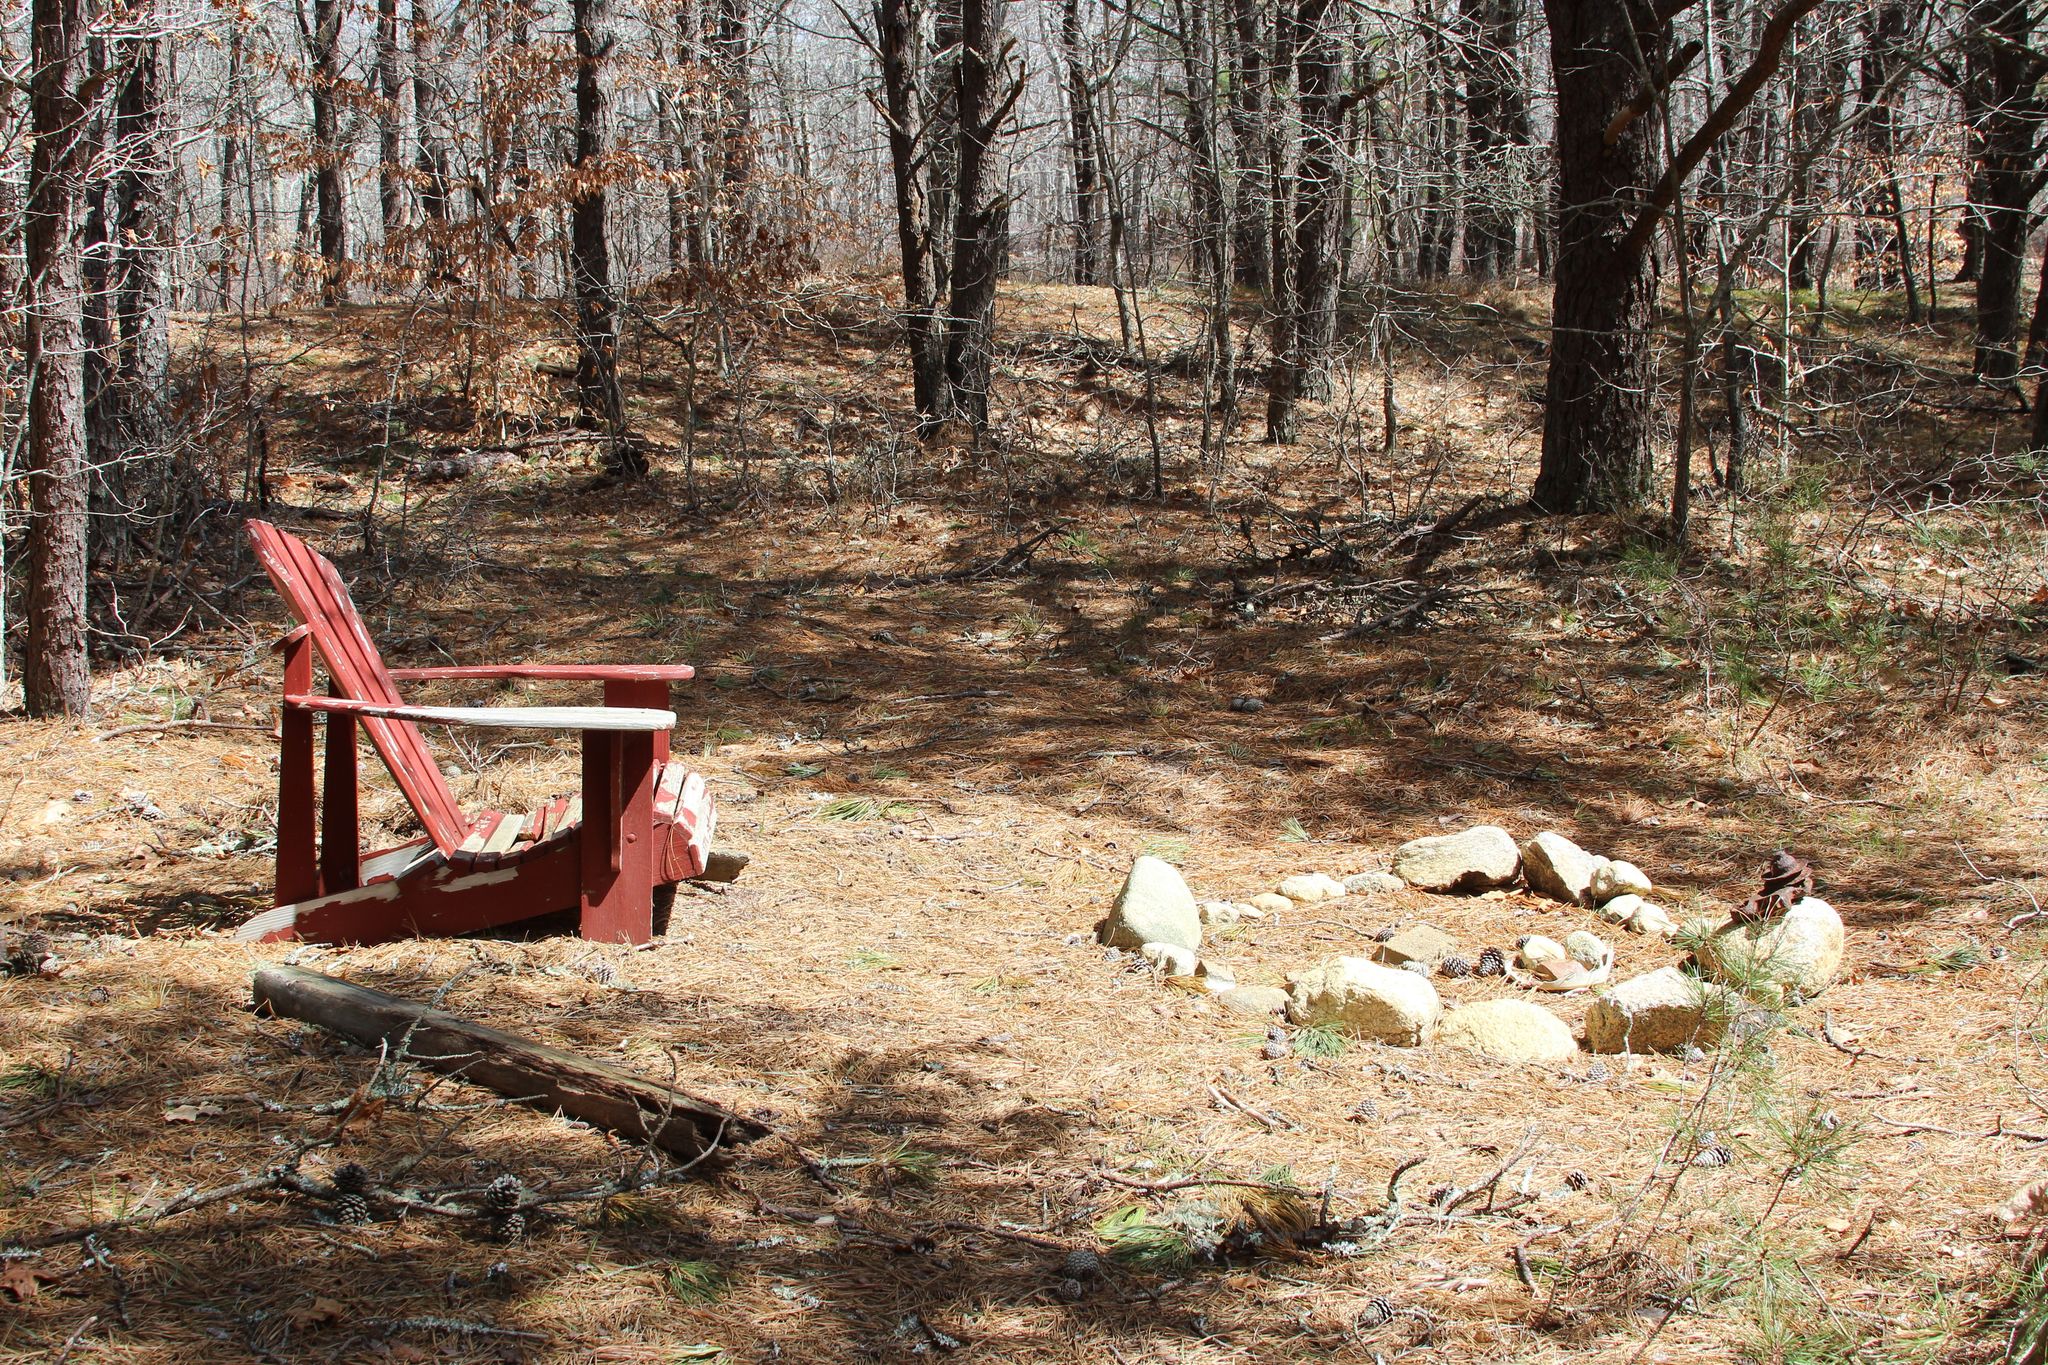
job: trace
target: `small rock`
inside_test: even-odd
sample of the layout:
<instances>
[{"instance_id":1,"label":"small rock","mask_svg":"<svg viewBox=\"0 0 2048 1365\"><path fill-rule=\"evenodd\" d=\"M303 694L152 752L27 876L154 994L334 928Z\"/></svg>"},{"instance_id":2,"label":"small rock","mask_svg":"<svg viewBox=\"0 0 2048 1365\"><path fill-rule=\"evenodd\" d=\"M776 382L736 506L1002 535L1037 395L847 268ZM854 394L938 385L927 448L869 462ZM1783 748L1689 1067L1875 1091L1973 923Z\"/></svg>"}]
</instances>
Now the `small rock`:
<instances>
[{"instance_id":1,"label":"small rock","mask_svg":"<svg viewBox=\"0 0 2048 1365\"><path fill-rule=\"evenodd\" d=\"M1138 953L1145 961L1163 974L1169 976L1193 976L1196 970L1197 960L1192 951L1174 944L1154 942L1142 945Z\"/></svg>"},{"instance_id":2,"label":"small rock","mask_svg":"<svg viewBox=\"0 0 2048 1365\"><path fill-rule=\"evenodd\" d=\"M1840 916L1826 901L1808 894L1778 917L1746 924L1729 921L1709 936L1696 953L1703 971L1713 979L1754 994L1758 986L1776 987L1781 996L1788 987L1808 998L1819 994L1832 984L1842 968L1846 934Z\"/></svg>"},{"instance_id":3,"label":"small rock","mask_svg":"<svg viewBox=\"0 0 2048 1365\"><path fill-rule=\"evenodd\" d=\"M1306 873L1287 877L1276 889L1278 894L1297 904L1314 904L1329 900L1341 898L1347 894L1344 884L1322 873Z\"/></svg>"},{"instance_id":4,"label":"small rock","mask_svg":"<svg viewBox=\"0 0 2048 1365\"><path fill-rule=\"evenodd\" d=\"M1245 903L1234 903L1239 919L1243 920L1256 921L1266 919L1267 911L1251 904Z\"/></svg>"},{"instance_id":5,"label":"small rock","mask_svg":"<svg viewBox=\"0 0 2048 1365\"><path fill-rule=\"evenodd\" d=\"M1354 874L1344 879L1343 884L1347 892L1353 895L1383 895L1406 890L1407 884L1402 879L1387 872L1370 871Z\"/></svg>"},{"instance_id":6,"label":"small rock","mask_svg":"<svg viewBox=\"0 0 2048 1365\"><path fill-rule=\"evenodd\" d=\"M1612 963L1612 949L1597 936L1587 931L1581 930L1569 934L1563 944L1566 956L1590 970L1597 970Z\"/></svg>"},{"instance_id":7,"label":"small rock","mask_svg":"<svg viewBox=\"0 0 2048 1365\"><path fill-rule=\"evenodd\" d=\"M1435 1033L1436 1041L1506 1062L1555 1064L1578 1055L1578 1046L1569 1026L1559 1016L1540 1006L1524 1000L1500 999L1459 1006L1444 1013Z\"/></svg>"},{"instance_id":8,"label":"small rock","mask_svg":"<svg viewBox=\"0 0 2048 1365\"><path fill-rule=\"evenodd\" d=\"M1597 909L1601 917L1611 923L1622 924L1649 903L1640 896L1631 893L1618 896L1601 903Z\"/></svg>"},{"instance_id":9,"label":"small rock","mask_svg":"<svg viewBox=\"0 0 2048 1365\"><path fill-rule=\"evenodd\" d=\"M1234 712L1245 713L1255 713L1265 709L1266 703L1263 699L1252 696L1239 696L1229 699L1229 709Z\"/></svg>"},{"instance_id":10,"label":"small rock","mask_svg":"<svg viewBox=\"0 0 2048 1365\"><path fill-rule=\"evenodd\" d=\"M1625 922L1625 927L1631 932L1668 939L1677 935L1680 928L1663 908L1651 902L1644 901Z\"/></svg>"},{"instance_id":11,"label":"small rock","mask_svg":"<svg viewBox=\"0 0 2048 1365\"><path fill-rule=\"evenodd\" d=\"M1207 927L1226 927L1237 923L1240 918L1240 909L1235 903L1224 901L1205 901L1198 904L1198 913L1201 924Z\"/></svg>"},{"instance_id":12,"label":"small rock","mask_svg":"<svg viewBox=\"0 0 2048 1365\"><path fill-rule=\"evenodd\" d=\"M1278 1015L1286 1012L1289 1002L1288 992L1278 987L1262 986L1238 986L1216 995L1216 1003L1230 1013L1241 1016L1254 1017Z\"/></svg>"},{"instance_id":13,"label":"small rock","mask_svg":"<svg viewBox=\"0 0 2048 1365\"><path fill-rule=\"evenodd\" d=\"M1482 824L1455 834L1423 837L1402 845L1393 856L1392 870L1406 885L1429 891L1474 891L1512 883L1520 868L1520 853L1511 835L1499 827Z\"/></svg>"},{"instance_id":14,"label":"small rock","mask_svg":"<svg viewBox=\"0 0 2048 1365\"><path fill-rule=\"evenodd\" d=\"M1295 903L1284 896L1271 892L1265 892L1251 897L1246 904L1264 914L1280 914L1293 908Z\"/></svg>"},{"instance_id":15,"label":"small rock","mask_svg":"<svg viewBox=\"0 0 2048 1365\"><path fill-rule=\"evenodd\" d=\"M1301 1026L1334 1023L1353 1035L1399 1045L1418 1044L1441 1014L1443 1006L1428 978L1381 965L1360 957L1340 956L1290 979L1289 1019Z\"/></svg>"},{"instance_id":16,"label":"small rock","mask_svg":"<svg viewBox=\"0 0 2048 1365\"><path fill-rule=\"evenodd\" d=\"M1373 953L1374 959L1391 966L1402 966L1411 962L1421 963L1425 970L1433 970L1455 952L1456 942L1442 931L1430 925L1416 925L1396 932L1392 937L1379 942Z\"/></svg>"},{"instance_id":17,"label":"small rock","mask_svg":"<svg viewBox=\"0 0 2048 1365\"><path fill-rule=\"evenodd\" d=\"M1540 936L1527 936L1518 943L1517 954L1519 962L1525 969L1541 962L1566 958L1571 956L1564 947L1553 940Z\"/></svg>"},{"instance_id":18,"label":"small rock","mask_svg":"<svg viewBox=\"0 0 2048 1365\"><path fill-rule=\"evenodd\" d=\"M1688 976L1676 967L1667 967L1626 980L1593 1001L1587 1014L1585 1030L1588 1049L1598 1053L1676 1051L1717 1041L1725 1029L1729 1011L1726 991Z\"/></svg>"},{"instance_id":19,"label":"small rock","mask_svg":"<svg viewBox=\"0 0 2048 1365\"><path fill-rule=\"evenodd\" d=\"M1196 962L1194 975L1210 994L1220 994L1235 988L1236 983L1233 970L1225 963L1208 958Z\"/></svg>"},{"instance_id":20,"label":"small rock","mask_svg":"<svg viewBox=\"0 0 2048 1365\"><path fill-rule=\"evenodd\" d=\"M1569 904L1578 904L1587 900L1597 865L1595 858L1563 835L1548 831L1538 834L1523 844L1520 850L1525 878L1530 888L1538 893Z\"/></svg>"},{"instance_id":21,"label":"small rock","mask_svg":"<svg viewBox=\"0 0 2048 1365\"><path fill-rule=\"evenodd\" d=\"M1137 857L1108 917L1098 925L1098 938L1107 945L1140 950L1148 943L1167 944L1193 951L1199 947L1202 935L1200 915L1193 898L1178 870L1164 860L1148 855Z\"/></svg>"},{"instance_id":22,"label":"small rock","mask_svg":"<svg viewBox=\"0 0 2048 1365\"><path fill-rule=\"evenodd\" d=\"M1648 877L1636 866L1625 861L1616 860L1607 862L1595 870L1590 881L1590 891L1593 899L1603 904L1619 896L1630 894L1646 897L1652 893L1653 887Z\"/></svg>"}]
</instances>

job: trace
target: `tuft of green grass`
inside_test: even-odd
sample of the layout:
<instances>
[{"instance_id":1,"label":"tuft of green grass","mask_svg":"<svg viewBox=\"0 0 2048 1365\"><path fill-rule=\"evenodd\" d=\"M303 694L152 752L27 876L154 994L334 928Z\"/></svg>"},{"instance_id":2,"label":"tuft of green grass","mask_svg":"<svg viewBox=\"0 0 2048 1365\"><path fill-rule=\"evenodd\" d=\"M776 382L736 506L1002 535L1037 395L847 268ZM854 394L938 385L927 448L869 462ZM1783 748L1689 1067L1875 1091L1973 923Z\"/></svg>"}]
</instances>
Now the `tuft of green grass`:
<instances>
[{"instance_id":1,"label":"tuft of green grass","mask_svg":"<svg viewBox=\"0 0 2048 1365\"><path fill-rule=\"evenodd\" d=\"M1649 594L1656 595L1669 589L1677 578L1678 556L1673 549L1640 542L1625 547L1619 566L1622 576L1629 579Z\"/></svg>"},{"instance_id":2,"label":"tuft of green grass","mask_svg":"<svg viewBox=\"0 0 2048 1365\"><path fill-rule=\"evenodd\" d=\"M867 797L840 797L825 803L818 808L816 814L818 819L839 822L858 822L879 819L901 820L916 815L916 807L906 802L881 800Z\"/></svg>"},{"instance_id":3,"label":"tuft of green grass","mask_svg":"<svg viewBox=\"0 0 2048 1365\"><path fill-rule=\"evenodd\" d=\"M850 969L861 970L887 970L898 966L896 959L886 953L870 948L864 948L857 951L846 959L846 964Z\"/></svg>"},{"instance_id":4,"label":"tuft of green grass","mask_svg":"<svg viewBox=\"0 0 2048 1365\"><path fill-rule=\"evenodd\" d=\"M870 770L868 775L871 780L878 781L888 781L901 779L910 776L906 770L894 767L885 763L877 763Z\"/></svg>"},{"instance_id":5,"label":"tuft of green grass","mask_svg":"<svg viewBox=\"0 0 2048 1365\"><path fill-rule=\"evenodd\" d=\"M799 761L792 761L784 766L784 774L793 778L804 779L816 777L825 771L823 764Z\"/></svg>"},{"instance_id":6,"label":"tuft of green grass","mask_svg":"<svg viewBox=\"0 0 2048 1365\"><path fill-rule=\"evenodd\" d=\"M41 1097L53 1096L58 1092L60 1081L59 1073L34 1063L20 1063L0 1073L0 1090L24 1092Z\"/></svg>"},{"instance_id":7,"label":"tuft of green grass","mask_svg":"<svg viewBox=\"0 0 2048 1365\"><path fill-rule=\"evenodd\" d=\"M682 1260L669 1263L664 1275L664 1283L669 1293L680 1302L692 1304L713 1304L722 1297L729 1285L729 1278L723 1270L711 1262L700 1260Z\"/></svg>"},{"instance_id":8,"label":"tuft of green grass","mask_svg":"<svg viewBox=\"0 0 2048 1365\"><path fill-rule=\"evenodd\" d=\"M1300 820L1290 816L1282 825L1279 840L1284 843L1301 843L1310 841L1310 835Z\"/></svg>"},{"instance_id":9,"label":"tuft of green grass","mask_svg":"<svg viewBox=\"0 0 2048 1365\"><path fill-rule=\"evenodd\" d=\"M1186 1236L1178 1229L1151 1221L1144 1205L1132 1204L1115 1209L1096 1222L1095 1229L1112 1259L1132 1269L1167 1274L1186 1268L1193 1261L1193 1249Z\"/></svg>"},{"instance_id":10,"label":"tuft of green grass","mask_svg":"<svg viewBox=\"0 0 2048 1365\"><path fill-rule=\"evenodd\" d=\"M1348 1048L1348 1037L1338 1025L1330 1023L1305 1026L1297 1030L1291 1039L1294 1053L1303 1057L1327 1059L1343 1055Z\"/></svg>"},{"instance_id":11,"label":"tuft of green grass","mask_svg":"<svg viewBox=\"0 0 2048 1365\"><path fill-rule=\"evenodd\" d=\"M1960 972L1979 966L1985 960L1982 951L1975 944L1961 944L1930 956L1925 965L1914 970L1921 973L1950 972Z\"/></svg>"},{"instance_id":12,"label":"tuft of green grass","mask_svg":"<svg viewBox=\"0 0 2048 1365\"><path fill-rule=\"evenodd\" d=\"M1147 840L1141 848L1140 852L1160 859L1170 864L1179 865L1185 858L1189 851L1188 841L1182 838L1171 836L1159 836Z\"/></svg>"}]
</instances>

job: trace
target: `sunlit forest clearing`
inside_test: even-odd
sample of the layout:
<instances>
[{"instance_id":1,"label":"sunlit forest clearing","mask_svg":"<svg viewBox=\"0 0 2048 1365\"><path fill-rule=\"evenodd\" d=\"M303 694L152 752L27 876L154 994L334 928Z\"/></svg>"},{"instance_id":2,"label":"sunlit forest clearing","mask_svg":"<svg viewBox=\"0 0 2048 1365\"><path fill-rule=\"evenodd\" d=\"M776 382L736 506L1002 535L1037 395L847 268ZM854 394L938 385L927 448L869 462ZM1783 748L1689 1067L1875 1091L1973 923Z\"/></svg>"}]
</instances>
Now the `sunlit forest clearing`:
<instances>
[{"instance_id":1,"label":"sunlit forest clearing","mask_svg":"<svg viewBox=\"0 0 2048 1365\"><path fill-rule=\"evenodd\" d=\"M726 0L311 0L298 8L33 0L0 23L0 295L0 1361L139 1361L1564 1361L1855 1365L2048 1360L2048 723L2048 266L2036 253L2048 160L2048 14L2016 0L1466 0L1381 7L1322 0L881 0L860 10Z\"/></svg>"}]
</instances>

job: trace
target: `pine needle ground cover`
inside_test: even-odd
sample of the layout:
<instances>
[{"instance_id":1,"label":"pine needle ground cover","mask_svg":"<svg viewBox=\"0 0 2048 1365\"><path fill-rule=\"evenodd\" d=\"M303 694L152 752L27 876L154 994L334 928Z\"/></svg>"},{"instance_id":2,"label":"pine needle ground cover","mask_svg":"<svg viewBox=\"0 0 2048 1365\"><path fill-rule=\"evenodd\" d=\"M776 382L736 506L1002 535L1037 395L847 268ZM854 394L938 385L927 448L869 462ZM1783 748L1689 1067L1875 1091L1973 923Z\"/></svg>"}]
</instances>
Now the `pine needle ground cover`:
<instances>
[{"instance_id":1,"label":"pine needle ground cover","mask_svg":"<svg viewBox=\"0 0 2048 1365\"><path fill-rule=\"evenodd\" d=\"M1139 378L1111 371L1079 402L1058 348L1015 356L997 442L981 449L833 428L893 371L885 351L794 334L762 354L746 412L711 410L694 495L665 467L645 489L596 489L573 451L543 451L481 481L378 484L314 399L348 370L346 335L311 353L276 495L345 567L395 662L676 658L701 664L679 730L722 804L721 841L754 856L736 887L681 896L667 937L643 952L556 937L407 942L360 950L239 946L227 932L267 900L277 605L203 536L183 564L218 612L163 651L99 669L92 727L0 726L0 928L49 935L55 973L0 977L0 1247L0 1360L124 1359L1212 1361L1330 1359L1778 1361L1989 1359L2039 1335L2039 1261L1991 1209L2038 1175L2048 1128L2039 877L2048 765L2041 678L2000 659L2038 655L2041 548L2019 483L1997 498L1893 500L1930 434L1906 417L1883 460L1823 479L1798 451L1782 487L1705 513L1683 557L1617 523L1481 516L1441 536L1407 579L1460 590L1423 611L1344 559L1347 537L1394 536L1528 483L1532 407L1513 388L1519 335L1447 306L1472 365L1402 367L1403 455L1350 441L1335 407L1304 454L1235 437L1217 499L1135 500ZM1798 849L1850 926L1847 975L1822 997L1695 1057L1581 1058L1551 1069L1314 1036L1270 1059L1258 1026L1105 951L1089 935L1136 855L1169 856L1200 896L1242 900L1295 872L1375 869L1406 838L1476 823L1564 831L1648 869L1675 914L1740 905L1770 849ZM246 1009L250 971L286 958L631 1067L773 1124L778 1133L678 1180L620 1141ZM1242 923L1214 947L1244 983L1266 984L1411 922L1443 927L1465 952L1594 925L1586 914L1513 890L1451 899L1400 891ZM575 753L527 736L433 737L465 802L514 810L574 786ZM1006 316L1067 327L1079 302L1113 335L1106 293L1050 289L1005 300ZM1175 448L1191 449L1200 396L1169 381L1161 410ZM1668 944L1614 933L1617 979L1670 962ZM368 838L406 833L404 803L373 781ZM1463 1002L1516 995L1509 980L1481 974L1440 983ZM351 520L377 489L380 541L366 556ZM137 1215L249 1180L257 1186L149 1221ZM667 393L635 388L655 431ZM1584 995L1545 1000L1578 1028Z\"/></svg>"}]
</instances>

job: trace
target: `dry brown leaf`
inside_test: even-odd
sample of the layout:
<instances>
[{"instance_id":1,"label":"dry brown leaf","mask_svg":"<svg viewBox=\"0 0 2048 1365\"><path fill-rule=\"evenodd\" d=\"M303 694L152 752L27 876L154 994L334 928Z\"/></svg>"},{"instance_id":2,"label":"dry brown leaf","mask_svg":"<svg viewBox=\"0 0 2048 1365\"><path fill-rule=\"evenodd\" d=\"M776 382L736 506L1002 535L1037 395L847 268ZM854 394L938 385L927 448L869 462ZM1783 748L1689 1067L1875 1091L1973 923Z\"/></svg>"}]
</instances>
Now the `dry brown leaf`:
<instances>
[{"instance_id":1,"label":"dry brown leaf","mask_svg":"<svg viewBox=\"0 0 2048 1365\"><path fill-rule=\"evenodd\" d=\"M166 1123L193 1123L203 1118L220 1117L227 1112L222 1106L204 1101L185 1101L166 1106L162 1116Z\"/></svg>"},{"instance_id":2,"label":"dry brown leaf","mask_svg":"<svg viewBox=\"0 0 2048 1365\"><path fill-rule=\"evenodd\" d=\"M316 1297L311 1303L291 1310L288 1316L293 1325L302 1328L340 1321L346 1311L344 1305L330 1298Z\"/></svg>"},{"instance_id":3,"label":"dry brown leaf","mask_svg":"<svg viewBox=\"0 0 2048 1365\"><path fill-rule=\"evenodd\" d=\"M0 1272L0 1291L10 1295L18 1303L39 1296L43 1282L55 1282L57 1276L36 1270L21 1261L9 1262Z\"/></svg>"}]
</instances>

